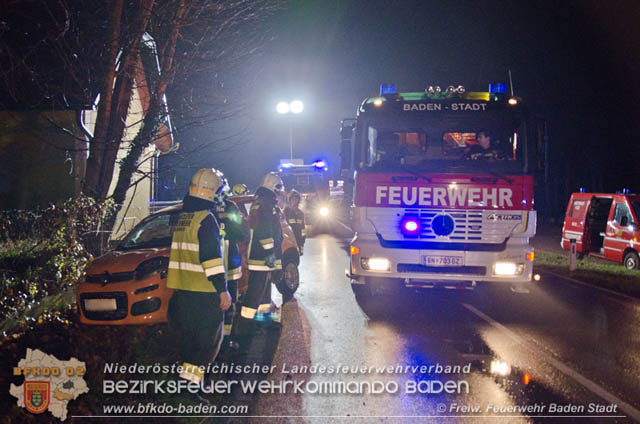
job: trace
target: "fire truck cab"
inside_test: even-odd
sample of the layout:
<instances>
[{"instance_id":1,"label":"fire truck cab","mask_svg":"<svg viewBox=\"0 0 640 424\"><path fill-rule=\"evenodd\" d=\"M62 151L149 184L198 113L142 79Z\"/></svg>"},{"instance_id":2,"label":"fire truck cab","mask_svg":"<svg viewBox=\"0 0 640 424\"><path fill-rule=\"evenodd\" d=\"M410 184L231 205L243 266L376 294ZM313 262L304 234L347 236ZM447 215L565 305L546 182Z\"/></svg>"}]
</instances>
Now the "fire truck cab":
<instances>
[{"instance_id":1,"label":"fire truck cab","mask_svg":"<svg viewBox=\"0 0 640 424\"><path fill-rule=\"evenodd\" d=\"M590 255L622 263L628 269L638 269L640 265L638 253L640 249L640 220L640 195L630 194L627 189L620 193L592 193L580 192L572 194L566 211L562 232L561 246L566 250L570 250L572 239L576 244L576 251L581 255Z\"/></svg>"},{"instance_id":2,"label":"fire truck cab","mask_svg":"<svg viewBox=\"0 0 640 424\"><path fill-rule=\"evenodd\" d=\"M345 195L352 193L352 227L356 234L350 245L350 266L347 273L355 293L367 296L394 286L421 287L470 288L478 282L510 283L512 287L531 282L534 253L529 239L535 235L536 213L533 207L533 150L527 137L526 110L520 98L507 95L504 84L493 84L487 92L468 92L462 86L445 88L430 87L422 92L398 93L393 85L382 85L380 96L365 99L358 110L356 119L349 122L350 132L343 123L341 154L343 162L342 172L353 185L352 189L345 188ZM481 145L481 139L491 134L490 151Z\"/></svg>"},{"instance_id":3,"label":"fire truck cab","mask_svg":"<svg viewBox=\"0 0 640 424\"><path fill-rule=\"evenodd\" d=\"M287 193L294 189L301 194L300 208L305 214L305 222L314 227L314 232L321 228L329 227L332 221L332 217L335 213L334 208L331 204L330 199L330 190L328 170L328 165L325 160L319 159L310 164L303 164L301 159L291 161L281 161L279 170L279 174L283 180Z\"/></svg>"}]
</instances>

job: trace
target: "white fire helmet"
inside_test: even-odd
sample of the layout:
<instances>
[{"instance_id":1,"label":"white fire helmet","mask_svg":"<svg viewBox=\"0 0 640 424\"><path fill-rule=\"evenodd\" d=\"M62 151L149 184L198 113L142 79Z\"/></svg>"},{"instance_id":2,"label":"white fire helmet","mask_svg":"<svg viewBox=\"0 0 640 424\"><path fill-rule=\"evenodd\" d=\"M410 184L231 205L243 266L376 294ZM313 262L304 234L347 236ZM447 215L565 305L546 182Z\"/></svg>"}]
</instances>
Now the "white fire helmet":
<instances>
[{"instance_id":1,"label":"white fire helmet","mask_svg":"<svg viewBox=\"0 0 640 424\"><path fill-rule=\"evenodd\" d=\"M282 180L280 176L273 172L269 172L271 173L266 174L262 180L260 186L265 188L277 195L284 190L284 185Z\"/></svg>"},{"instance_id":2,"label":"white fire helmet","mask_svg":"<svg viewBox=\"0 0 640 424\"><path fill-rule=\"evenodd\" d=\"M213 168L202 168L195 173L189 187L189 194L190 196L206 200L212 202L220 202L222 198L222 192L225 180L223 174L219 171Z\"/></svg>"}]
</instances>

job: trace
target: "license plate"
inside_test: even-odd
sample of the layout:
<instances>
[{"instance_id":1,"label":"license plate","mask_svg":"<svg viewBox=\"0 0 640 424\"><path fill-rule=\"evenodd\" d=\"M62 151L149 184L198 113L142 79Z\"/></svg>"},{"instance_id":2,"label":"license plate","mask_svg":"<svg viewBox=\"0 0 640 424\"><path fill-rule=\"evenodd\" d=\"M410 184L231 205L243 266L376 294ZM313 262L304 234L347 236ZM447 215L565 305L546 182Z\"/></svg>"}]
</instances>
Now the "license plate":
<instances>
[{"instance_id":1,"label":"license plate","mask_svg":"<svg viewBox=\"0 0 640 424\"><path fill-rule=\"evenodd\" d=\"M460 266L464 265L463 257L459 256L452 256L430 255L422 255L422 264L428 266Z\"/></svg>"},{"instance_id":2,"label":"license plate","mask_svg":"<svg viewBox=\"0 0 640 424\"><path fill-rule=\"evenodd\" d=\"M84 302L85 309L89 311L113 311L117 310L116 299L85 299Z\"/></svg>"}]
</instances>

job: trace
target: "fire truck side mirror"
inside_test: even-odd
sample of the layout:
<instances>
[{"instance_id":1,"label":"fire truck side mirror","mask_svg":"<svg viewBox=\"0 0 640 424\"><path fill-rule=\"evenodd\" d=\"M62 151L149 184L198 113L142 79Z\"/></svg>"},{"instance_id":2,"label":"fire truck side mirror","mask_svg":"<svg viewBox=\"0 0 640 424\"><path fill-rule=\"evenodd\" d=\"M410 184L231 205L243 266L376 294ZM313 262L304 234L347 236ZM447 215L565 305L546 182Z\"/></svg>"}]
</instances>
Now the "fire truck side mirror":
<instances>
[{"instance_id":1,"label":"fire truck side mirror","mask_svg":"<svg viewBox=\"0 0 640 424\"><path fill-rule=\"evenodd\" d=\"M351 140L352 134L354 127L355 126L349 125L346 125L342 126L340 131L341 139L344 140Z\"/></svg>"},{"instance_id":2,"label":"fire truck side mirror","mask_svg":"<svg viewBox=\"0 0 640 424\"><path fill-rule=\"evenodd\" d=\"M342 170L350 169L352 160L351 155L351 139L342 139L340 148L341 166Z\"/></svg>"}]
</instances>

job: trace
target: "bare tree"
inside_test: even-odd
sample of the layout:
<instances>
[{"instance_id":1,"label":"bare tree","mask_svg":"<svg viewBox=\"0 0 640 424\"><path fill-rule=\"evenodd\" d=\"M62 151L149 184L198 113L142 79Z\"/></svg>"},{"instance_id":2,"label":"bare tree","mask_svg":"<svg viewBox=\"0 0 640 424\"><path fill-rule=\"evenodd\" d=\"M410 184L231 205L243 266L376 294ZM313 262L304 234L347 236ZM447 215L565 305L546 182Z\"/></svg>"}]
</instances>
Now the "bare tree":
<instances>
[{"instance_id":1,"label":"bare tree","mask_svg":"<svg viewBox=\"0 0 640 424\"><path fill-rule=\"evenodd\" d=\"M113 198L117 204L123 204L128 189L143 177L136 174L144 149L154 141L159 125L167 122L169 113L179 113L182 127L199 125L237 115L244 106L238 93L250 85L250 80L239 83L232 78L251 65L251 60L270 37L264 23L280 4L267 0L81 0L0 0L0 5L19 19L0 22L0 35L9 32L15 37L0 40L0 57L10 65L0 70L0 82L10 102L38 108L59 107L90 107L99 93L99 98L95 128L89 140L88 157L83 192L97 199ZM133 88L145 84L149 96L139 130L131 142L125 145L123 141ZM118 153L122 148L127 148L126 157L121 162L114 193L108 192L113 176ZM153 50L153 65L142 52ZM56 72L46 72L50 65L55 64ZM34 29L22 34L25 27ZM65 104L72 97L73 105Z\"/></svg>"}]
</instances>

